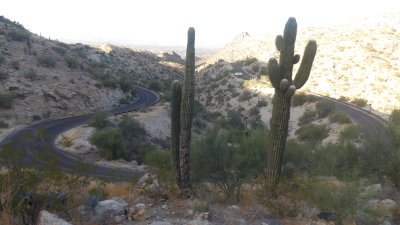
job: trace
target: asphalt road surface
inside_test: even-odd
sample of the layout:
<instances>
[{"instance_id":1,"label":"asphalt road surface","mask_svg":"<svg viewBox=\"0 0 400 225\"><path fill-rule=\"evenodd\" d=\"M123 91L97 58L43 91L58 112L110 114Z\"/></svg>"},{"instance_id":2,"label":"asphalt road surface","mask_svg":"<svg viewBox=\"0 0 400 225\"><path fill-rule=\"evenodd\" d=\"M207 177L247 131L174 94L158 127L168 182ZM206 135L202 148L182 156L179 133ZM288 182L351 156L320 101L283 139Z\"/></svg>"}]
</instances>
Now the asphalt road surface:
<instances>
[{"instance_id":1,"label":"asphalt road surface","mask_svg":"<svg viewBox=\"0 0 400 225\"><path fill-rule=\"evenodd\" d=\"M81 159L74 155L59 149L55 146L55 138L65 131L88 122L93 113L81 115L41 121L17 130L6 137L0 143L0 145L9 144L16 150L21 150L24 154L24 159L25 163L35 166L42 166L48 164L51 159L57 159L58 166L64 171L70 173L75 172L114 181L128 180L131 178L137 178L145 173L145 171L125 168L116 168L105 166L101 166L84 163L84 159ZM130 104L115 108L107 112L114 115L136 110L142 107L153 105L159 101L159 95L156 93L147 89L139 87L135 87L137 95L136 100ZM41 153L45 153L46 157L40 157Z\"/></svg>"}]
</instances>

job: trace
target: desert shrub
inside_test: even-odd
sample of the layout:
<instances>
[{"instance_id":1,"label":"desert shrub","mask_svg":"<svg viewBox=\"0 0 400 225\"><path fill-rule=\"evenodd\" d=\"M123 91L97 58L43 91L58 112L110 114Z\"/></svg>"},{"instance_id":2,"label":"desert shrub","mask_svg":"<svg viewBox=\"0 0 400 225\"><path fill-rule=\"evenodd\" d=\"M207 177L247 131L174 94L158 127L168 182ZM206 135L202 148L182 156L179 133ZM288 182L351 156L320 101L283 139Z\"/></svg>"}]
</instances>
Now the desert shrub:
<instances>
[{"instance_id":1,"label":"desert shrub","mask_svg":"<svg viewBox=\"0 0 400 225\"><path fill-rule=\"evenodd\" d=\"M193 202L192 209L194 213L200 213L209 212L209 205L205 202L195 202L194 204Z\"/></svg>"},{"instance_id":2,"label":"desert shrub","mask_svg":"<svg viewBox=\"0 0 400 225\"><path fill-rule=\"evenodd\" d=\"M256 107L260 108L263 107L268 106L268 101L264 100L259 100L256 105Z\"/></svg>"},{"instance_id":3,"label":"desert shrub","mask_svg":"<svg viewBox=\"0 0 400 225\"><path fill-rule=\"evenodd\" d=\"M351 99L345 96L340 96L338 100L341 101L345 102L349 102L350 100Z\"/></svg>"},{"instance_id":4,"label":"desert shrub","mask_svg":"<svg viewBox=\"0 0 400 225\"><path fill-rule=\"evenodd\" d=\"M118 81L113 79L105 79L107 80L102 80L101 82L102 86L107 87L105 88L110 88L114 89L118 87Z\"/></svg>"},{"instance_id":5,"label":"desert shrub","mask_svg":"<svg viewBox=\"0 0 400 225\"><path fill-rule=\"evenodd\" d=\"M48 67L46 68L51 68L55 67L56 63L53 57L49 55L43 55L38 57L38 64L41 66Z\"/></svg>"},{"instance_id":6,"label":"desert shrub","mask_svg":"<svg viewBox=\"0 0 400 225\"><path fill-rule=\"evenodd\" d=\"M299 119L298 125L302 126L303 125L310 123L316 119L316 112L312 110L308 109L306 109L303 114Z\"/></svg>"},{"instance_id":7,"label":"desert shrub","mask_svg":"<svg viewBox=\"0 0 400 225\"><path fill-rule=\"evenodd\" d=\"M218 129L207 130L205 136L193 141L191 148L192 176L194 181L199 182L211 182L217 185L225 195L226 200L240 200L241 188L246 179L250 180L261 174L264 169L266 159L265 142L265 135L263 131L253 131L246 137L242 132L235 130L228 130L222 134L218 132Z\"/></svg>"},{"instance_id":8,"label":"desert shrub","mask_svg":"<svg viewBox=\"0 0 400 225\"><path fill-rule=\"evenodd\" d=\"M31 81L37 80L38 78L38 74L37 76L36 72L32 69L30 70L26 72L25 72L23 76L27 79Z\"/></svg>"},{"instance_id":9,"label":"desert shrub","mask_svg":"<svg viewBox=\"0 0 400 225\"><path fill-rule=\"evenodd\" d=\"M292 104L294 107L303 105L304 103L308 102L312 102L316 101L316 97L311 95L309 95L302 93L296 93L292 98Z\"/></svg>"},{"instance_id":10,"label":"desert shrub","mask_svg":"<svg viewBox=\"0 0 400 225\"><path fill-rule=\"evenodd\" d=\"M73 69L78 67L78 62L75 58L68 56L64 58L64 59L66 63L68 68L72 68Z\"/></svg>"},{"instance_id":11,"label":"desert shrub","mask_svg":"<svg viewBox=\"0 0 400 225\"><path fill-rule=\"evenodd\" d=\"M240 95L240 93L234 90L231 94L231 98L234 98Z\"/></svg>"},{"instance_id":12,"label":"desert shrub","mask_svg":"<svg viewBox=\"0 0 400 225\"><path fill-rule=\"evenodd\" d=\"M147 135L146 131L140 123L132 117L124 116L120 122L119 122L118 126L121 131L123 136L126 143L126 153L125 160L135 160L139 163L142 163L145 154L141 152L141 150L145 151L146 147L142 147L145 143L145 138ZM150 147L146 148L150 150Z\"/></svg>"},{"instance_id":13,"label":"desert shrub","mask_svg":"<svg viewBox=\"0 0 400 225\"><path fill-rule=\"evenodd\" d=\"M390 131L392 141L395 146L399 146L400 144L400 110L393 110L391 113L389 121L389 133Z\"/></svg>"},{"instance_id":14,"label":"desert shrub","mask_svg":"<svg viewBox=\"0 0 400 225\"><path fill-rule=\"evenodd\" d=\"M158 81L152 80L149 85L148 88L155 91L161 91L161 85L160 81Z\"/></svg>"},{"instance_id":15,"label":"desert shrub","mask_svg":"<svg viewBox=\"0 0 400 225\"><path fill-rule=\"evenodd\" d=\"M244 66L247 66L252 64L259 61L258 60L257 58L247 58L244 62Z\"/></svg>"},{"instance_id":16,"label":"desert shrub","mask_svg":"<svg viewBox=\"0 0 400 225\"><path fill-rule=\"evenodd\" d=\"M336 111L330 115L329 118L330 122L332 123L347 124L352 123L350 119L347 115L347 114L342 111L338 110L334 110Z\"/></svg>"},{"instance_id":17,"label":"desert shrub","mask_svg":"<svg viewBox=\"0 0 400 225\"><path fill-rule=\"evenodd\" d=\"M37 115L32 115L32 119L31 117L32 121L36 121L41 120L41 116Z\"/></svg>"},{"instance_id":18,"label":"desert shrub","mask_svg":"<svg viewBox=\"0 0 400 225\"><path fill-rule=\"evenodd\" d=\"M313 145L319 143L328 136L329 132L330 129L328 128L326 124L318 125L312 124L308 124L301 127L294 132L297 136L299 140L304 141Z\"/></svg>"},{"instance_id":19,"label":"desert shrub","mask_svg":"<svg viewBox=\"0 0 400 225\"><path fill-rule=\"evenodd\" d=\"M126 149L126 143L123 137L122 133L120 129L116 127L107 127L101 130L97 130L89 139L90 143L97 146L98 147L103 158L107 160L113 160L121 158L125 155Z\"/></svg>"},{"instance_id":20,"label":"desert shrub","mask_svg":"<svg viewBox=\"0 0 400 225\"><path fill-rule=\"evenodd\" d=\"M59 46L55 46L53 47L52 48L52 49L61 55L66 55L64 54L68 51L64 48Z\"/></svg>"},{"instance_id":21,"label":"desert shrub","mask_svg":"<svg viewBox=\"0 0 400 225\"><path fill-rule=\"evenodd\" d=\"M367 100L360 98L356 98L352 100L351 99L351 103L352 103L358 106L359 107L365 107L367 104Z\"/></svg>"},{"instance_id":22,"label":"desert shrub","mask_svg":"<svg viewBox=\"0 0 400 225\"><path fill-rule=\"evenodd\" d=\"M340 132L339 139L342 142L354 141L356 139L360 137L362 131L362 127L358 125L356 125L350 124L352 125L348 125Z\"/></svg>"},{"instance_id":23,"label":"desert shrub","mask_svg":"<svg viewBox=\"0 0 400 225\"><path fill-rule=\"evenodd\" d=\"M5 61L5 56L1 54L0 55L0 63L6 62Z\"/></svg>"},{"instance_id":24,"label":"desert shrub","mask_svg":"<svg viewBox=\"0 0 400 225\"><path fill-rule=\"evenodd\" d=\"M61 145L67 148L71 147L73 145L73 141L68 137L64 136L61 136L61 138L59 142Z\"/></svg>"},{"instance_id":25,"label":"desert shrub","mask_svg":"<svg viewBox=\"0 0 400 225\"><path fill-rule=\"evenodd\" d=\"M100 129L105 128L108 124L108 119L107 121L108 116L107 112L97 112L91 117L88 123L89 126L94 127L98 129Z\"/></svg>"},{"instance_id":26,"label":"desert shrub","mask_svg":"<svg viewBox=\"0 0 400 225\"><path fill-rule=\"evenodd\" d=\"M0 94L0 109L10 109L12 106L14 97L12 95L8 94Z\"/></svg>"},{"instance_id":27,"label":"desert shrub","mask_svg":"<svg viewBox=\"0 0 400 225\"><path fill-rule=\"evenodd\" d=\"M150 151L145 154L144 161L143 163L150 166L153 166L162 170L171 170L172 168L172 162L171 153L168 151L152 150L154 151Z\"/></svg>"},{"instance_id":28,"label":"desert shrub","mask_svg":"<svg viewBox=\"0 0 400 225\"><path fill-rule=\"evenodd\" d=\"M124 93L128 93L136 90L134 88L133 86L134 84L132 79L126 76L124 76L119 79L118 83L121 89Z\"/></svg>"},{"instance_id":29,"label":"desert shrub","mask_svg":"<svg viewBox=\"0 0 400 225\"><path fill-rule=\"evenodd\" d=\"M260 67L258 64L253 64L251 67L252 71L255 73L257 73L259 71Z\"/></svg>"},{"instance_id":30,"label":"desert shrub","mask_svg":"<svg viewBox=\"0 0 400 225\"><path fill-rule=\"evenodd\" d=\"M22 42L28 39L29 38L29 34L25 30L19 29L15 29L7 33L7 35L10 39L14 41L18 41Z\"/></svg>"},{"instance_id":31,"label":"desert shrub","mask_svg":"<svg viewBox=\"0 0 400 225\"><path fill-rule=\"evenodd\" d=\"M86 205L92 208L94 208L97 204L100 201L105 200L107 196L107 192L105 189L105 184L103 183L99 183L88 191L88 196L85 203L86 203Z\"/></svg>"},{"instance_id":32,"label":"desert shrub","mask_svg":"<svg viewBox=\"0 0 400 225\"><path fill-rule=\"evenodd\" d=\"M317 101L315 108L316 106L316 111L319 118L323 118L327 116L332 113L335 109L336 107L334 102L327 100L322 100L318 102Z\"/></svg>"},{"instance_id":33,"label":"desert shrub","mask_svg":"<svg viewBox=\"0 0 400 225\"><path fill-rule=\"evenodd\" d=\"M21 62L20 64L20 61L16 60L12 60L11 63L11 67L14 69L19 70L20 66Z\"/></svg>"},{"instance_id":34,"label":"desert shrub","mask_svg":"<svg viewBox=\"0 0 400 225\"><path fill-rule=\"evenodd\" d=\"M10 125L6 122L2 121L0 121L0 128L8 128L9 126Z\"/></svg>"},{"instance_id":35,"label":"desert shrub","mask_svg":"<svg viewBox=\"0 0 400 225\"><path fill-rule=\"evenodd\" d=\"M249 115L252 116L258 115L260 112L257 106L253 107L249 110Z\"/></svg>"},{"instance_id":36,"label":"desert shrub","mask_svg":"<svg viewBox=\"0 0 400 225\"><path fill-rule=\"evenodd\" d=\"M9 75L9 73L5 71L0 71L0 80L4 80L8 79Z\"/></svg>"},{"instance_id":37,"label":"desert shrub","mask_svg":"<svg viewBox=\"0 0 400 225\"><path fill-rule=\"evenodd\" d=\"M252 96L250 92L246 90L244 91L243 91L241 95L238 97L238 101L240 101L240 102L248 100L252 98Z\"/></svg>"},{"instance_id":38,"label":"desert shrub","mask_svg":"<svg viewBox=\"0 0 400 225\"><path fill-rule=\"evenodd\" d=\"M226 121L230 127L240 130L244 130L244 123L242 121L242 116L238 111L230 110L227 114L227 119Z\"/></svg>"}]
</instances>

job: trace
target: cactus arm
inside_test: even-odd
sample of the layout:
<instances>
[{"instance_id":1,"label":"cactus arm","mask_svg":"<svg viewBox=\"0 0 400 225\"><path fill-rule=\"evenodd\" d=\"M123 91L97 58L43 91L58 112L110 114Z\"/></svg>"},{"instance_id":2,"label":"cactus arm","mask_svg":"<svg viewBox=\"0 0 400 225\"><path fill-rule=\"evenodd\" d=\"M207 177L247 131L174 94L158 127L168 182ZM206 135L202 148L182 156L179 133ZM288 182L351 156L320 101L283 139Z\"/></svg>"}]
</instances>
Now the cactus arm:
<instances>
[{"instance_id":1,"label":"cactus arm","mask_svg":"<svg viewBox=\"0 0 400 225\"><path fill-rule=\"evenodd\" d=\"M280 52L279 67L281 74L282 78L286 78L290 83L292 82L293 60L295 43L297 30L297 24L295 18L291 17L288 21L285 26L283 38L283 47L281 51Z\"/></svg>"},{"instance_id":2,"label":"cactus arm","mask_svg":"<svg viewBox=\"0 0 400 225\"><path fill-rule=\"evenodd\" d=\"M279 66L277 61L275 58L271 58L268 63L268 74L270 81L274 88L279 88L280 82L282 78L280 76L279 70Z\"/></svg>"},{"instance_id":3,"label":"cactus arm","mask_svg":"<svg viewBox=\"0 0 400 225\"><path fill-rule=\"evenodd\" d=\"M312 41L309 41L305 49L303 58L302 59L300 66L297 72L293 83L296 87L298 89L302 87L305 84L309 77L314 59L316 54L317 49L317 45L315 40L310 40Z\"/></svg>"}]
</instances>

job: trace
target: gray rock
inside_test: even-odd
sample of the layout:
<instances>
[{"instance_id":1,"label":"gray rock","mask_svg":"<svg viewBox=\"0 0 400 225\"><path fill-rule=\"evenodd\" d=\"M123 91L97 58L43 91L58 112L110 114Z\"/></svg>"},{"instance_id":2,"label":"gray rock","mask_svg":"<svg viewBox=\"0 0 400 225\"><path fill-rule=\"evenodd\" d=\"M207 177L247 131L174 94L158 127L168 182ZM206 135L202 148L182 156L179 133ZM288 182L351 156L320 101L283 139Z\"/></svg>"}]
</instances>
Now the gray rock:
<instances>
[{"instance_id":1,"label":"gray rock","mask_svg":"<svg viewBox=\"0 0 400 225\"><path fill-rule=\"evenodd\" d=\"M149 225L172 225L172 223L168 221L155 221L157 222L153 222Z\"/></svg>"},{"instance_id":2,"label":"gray rock","mask_svg":"<svg viewBox=\"0 0 400 225\"><path fill-rule=\"evenodd\" d=\"M197 219L195 220L190 221L185 225L210 225L210 222L206 220L203 220Z\"/></svg>"},{"instance_id":3,"label":"gray rock","mask_svg":"<svg viewBox=\"0 0 400 225\"><path fill-rule=\"evenodd\" d=\"M110 200L106 200L99 202L98 203L94 209L95 213L95 214L100 215L108 211L110 211L114 213L120 213L124 211L124 210L128 205L122 198L116 197Z\"/></svg>"},{"instance_id":4,"label":"gray rock","mask_svg":"<svg viewBox=\"0 0 400 225\"><path fill-rule=\"evenodd\" d=\"M147 173L141 177L137 183L136 190L136 192L138 192L141 194L146 195L150 197L160 197L165 194L165 193L164 189L161 186L158 178L156 175L149 173Z\"/></svg>"},{"instance_id":5,"label":"gray rock","mask_svg":"<svg viewBox=\"0 0 400 225\"><path fill-rule=\"evenodd\" d=\"M43 210L39 212L38 221L37 225L72 225L72 224L60 218L55 214L49 212L45 210Z\"/></svg>"}]
</instances>

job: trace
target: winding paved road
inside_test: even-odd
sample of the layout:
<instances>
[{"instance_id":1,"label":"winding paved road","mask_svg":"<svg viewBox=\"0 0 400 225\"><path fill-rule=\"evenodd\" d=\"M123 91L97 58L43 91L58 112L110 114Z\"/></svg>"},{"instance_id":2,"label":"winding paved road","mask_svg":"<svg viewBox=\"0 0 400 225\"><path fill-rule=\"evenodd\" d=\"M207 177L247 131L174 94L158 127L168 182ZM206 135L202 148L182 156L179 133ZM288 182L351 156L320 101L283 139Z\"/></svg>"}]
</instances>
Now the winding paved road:
<instances>
[{"instance_id":1,"label":"winding paved road","mask_svg":"<svg viewBox=\"0 0 400 225\"><path fill-rule=\"evenodd\" d=\"M9 143L15 149L24 150L25 157L24 159L25 163L42 165L47 163L47 161L36 157L41 152L45 152L49 155L58 158L58 164L63 171L68 172L77 172L114 181L127 180L137 178L146 172L142 170L136 170L125 168L115 168L111 167L86 164L83 160L74 155L59 149L55 146L55 138L60 134L65 131L88 122L93 113L81 115L54 119L43 121L21 128L5 137L0 143L0 145ZM108 112L114 115L136 110L142 107L153 105L159 101L159 95L156 93L147 89L139 87L135 87L138 98L130 104L115 108ZM42 134L41 130L46 131Z\"/></svg>"}]
</instances>

